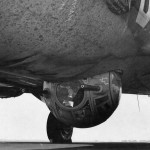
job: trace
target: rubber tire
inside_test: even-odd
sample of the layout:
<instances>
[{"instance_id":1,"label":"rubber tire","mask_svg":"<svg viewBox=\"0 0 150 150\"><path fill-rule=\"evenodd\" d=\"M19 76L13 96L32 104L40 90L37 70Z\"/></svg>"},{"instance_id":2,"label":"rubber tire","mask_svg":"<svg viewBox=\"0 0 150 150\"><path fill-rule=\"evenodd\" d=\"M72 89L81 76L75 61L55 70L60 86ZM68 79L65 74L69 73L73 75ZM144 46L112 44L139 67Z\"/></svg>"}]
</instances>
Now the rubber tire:
<instances>
[{"instance_id":1,"label":"rubber tire","mask_svg":"<svg viewBox=\"0 0 150 150\"><path fill-rule=\"evenodd\" d=\"M47 132L48 140L49 138L50 142L55 143L72 143L72 141L71 137L73 132L73 128L72 127L72 131L69 137L69 139L67 139L67 140L63 138L62 133L63 129L66 125L57 120L52 113L50 113L47 120Z\"/></svg>"}]
</instances>

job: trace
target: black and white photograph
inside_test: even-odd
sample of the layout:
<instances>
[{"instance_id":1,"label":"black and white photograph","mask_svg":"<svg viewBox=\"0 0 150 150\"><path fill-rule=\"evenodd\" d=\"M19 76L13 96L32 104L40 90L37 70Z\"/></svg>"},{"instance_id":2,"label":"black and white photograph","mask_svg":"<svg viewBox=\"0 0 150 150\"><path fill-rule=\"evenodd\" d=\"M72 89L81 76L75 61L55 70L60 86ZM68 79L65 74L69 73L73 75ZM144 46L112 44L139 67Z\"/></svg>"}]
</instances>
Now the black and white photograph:
<instances>
[{"instance_id":1,"label":"black and white photograph","mask_svg":"<svg viewBox=\"0 0 150 150\"><path fill-rule=\"evenodd\" d=\"M150 150L150 0L0 0L0 150L59 150L63 149L70 150Z\"/></svg>"}]
</instances>

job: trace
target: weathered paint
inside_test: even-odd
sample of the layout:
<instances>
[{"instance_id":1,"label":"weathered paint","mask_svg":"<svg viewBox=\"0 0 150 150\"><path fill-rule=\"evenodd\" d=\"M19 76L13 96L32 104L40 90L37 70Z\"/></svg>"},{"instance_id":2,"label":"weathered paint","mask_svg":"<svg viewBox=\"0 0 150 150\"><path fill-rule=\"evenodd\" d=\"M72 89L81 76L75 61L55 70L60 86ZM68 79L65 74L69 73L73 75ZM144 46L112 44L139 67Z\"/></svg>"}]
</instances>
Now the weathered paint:
<instances>
[{"instance_id":1,"label":"weathered paint","mask_svg":"<svg viewBox=\"0 0 150 150\"><path fill-rule=\"evenodd\" d=\"M130 13L120 16L113 14L107 7L105 0L27 0L1 0L0 3L0 70L4 70L9 72L50 81L57 81L63 79L81 78L106 72L111 70L120 69L124 71L123 80L123 88L124 92L136 93L139 91L148 91L150 87L150 61L149 57L150 51L150 41L149 43L150 35L149 33L150 29L149 23L144 29L137 24L136 20L138 12L137 8L131 9Z\"/></svg>"}]
</instances>

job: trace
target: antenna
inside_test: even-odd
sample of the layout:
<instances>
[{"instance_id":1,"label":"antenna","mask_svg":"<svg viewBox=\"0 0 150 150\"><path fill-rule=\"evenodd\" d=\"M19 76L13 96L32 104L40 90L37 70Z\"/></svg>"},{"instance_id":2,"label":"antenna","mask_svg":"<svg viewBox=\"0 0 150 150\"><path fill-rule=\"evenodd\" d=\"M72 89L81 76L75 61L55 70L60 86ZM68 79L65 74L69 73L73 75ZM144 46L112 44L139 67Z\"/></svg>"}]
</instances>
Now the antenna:
<instances>
[{"instance_id":1,"label":"antenna","mask_svg":"<svg viewBox=\"0 0 150 150\"><path fill-rule=\"evenodd\" d=\"M137 99L139 111L140 113L140 108L139 97L138 96L140 95L137 95Z\"/></svg>"}]
</instances>

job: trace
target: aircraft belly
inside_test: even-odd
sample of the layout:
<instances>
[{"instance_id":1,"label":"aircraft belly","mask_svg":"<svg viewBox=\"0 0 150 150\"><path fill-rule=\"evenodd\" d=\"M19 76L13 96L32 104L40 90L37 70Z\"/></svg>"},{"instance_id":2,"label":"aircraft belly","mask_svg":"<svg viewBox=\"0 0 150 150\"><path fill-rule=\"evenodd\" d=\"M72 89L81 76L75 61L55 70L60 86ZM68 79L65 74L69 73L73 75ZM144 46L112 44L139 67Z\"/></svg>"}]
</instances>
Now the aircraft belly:
<instances>
[{"instance_id":1,"label":"aircraft belly","mask_svg":"<svg viewBox=\"0 0 150 150\"><path fill-rule=\"evenodd\" d=\"M136 25L135 21L131 22L130 20L135 19L135 15L119 17L110 12L106 5L105 0L98 1L94 0L35 0L30 0L26 1L22 0L1 0L0 3L0 70L4 70L29 76L34 76L43 80L57 80L73 78L80 78L106 72L111 70L120 69L124 70L125 73L124 78L129 77L133 78L133 74L135 74L136 69L128 73L128 71L133 69L133 63L143 66L147 61L149 65L148 59L144 60L143 55L149 55L149 41L143 42L142 37L145 39L150 38L146 31L142 33L139 28L138 33L133 30ZM138 62L139 57L140 54L143 59L143 63Z\"/></svg>"}]
</instances>

